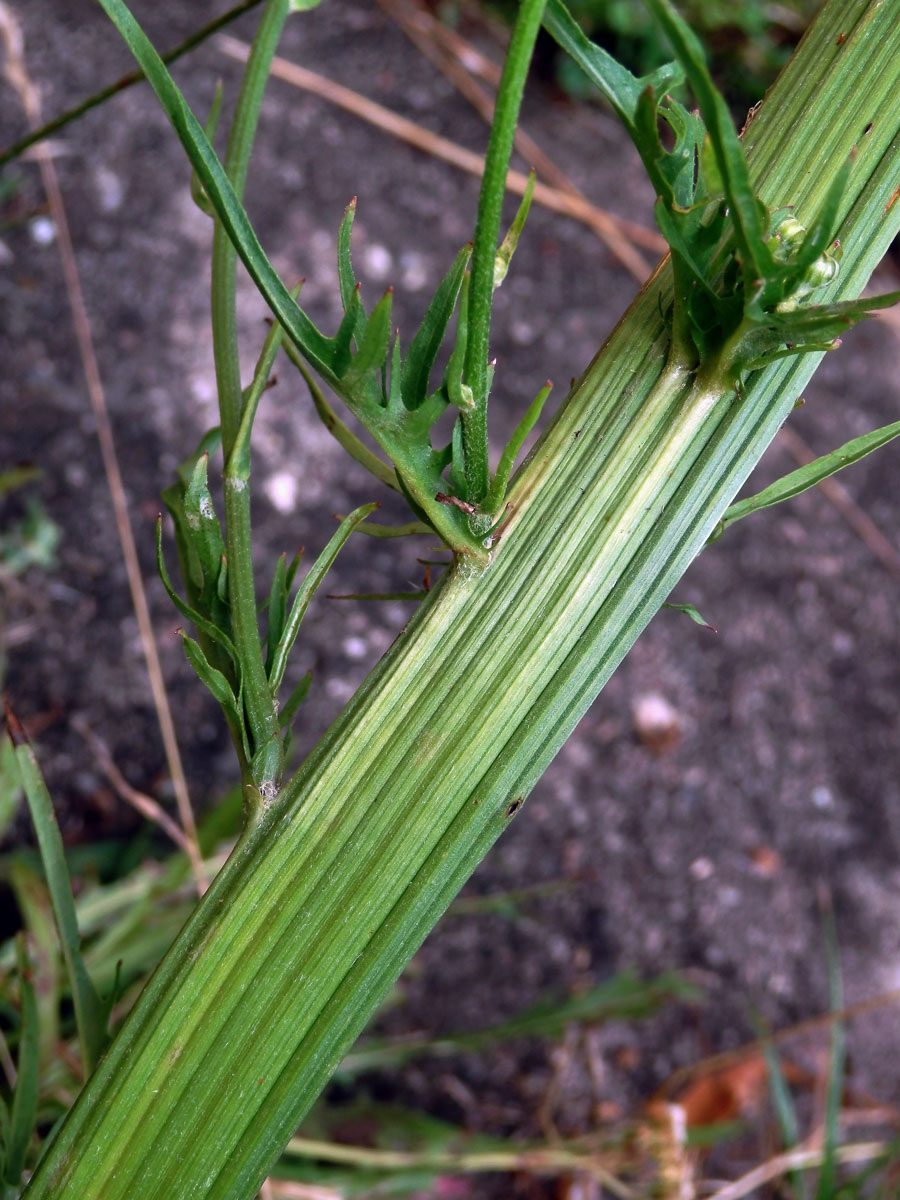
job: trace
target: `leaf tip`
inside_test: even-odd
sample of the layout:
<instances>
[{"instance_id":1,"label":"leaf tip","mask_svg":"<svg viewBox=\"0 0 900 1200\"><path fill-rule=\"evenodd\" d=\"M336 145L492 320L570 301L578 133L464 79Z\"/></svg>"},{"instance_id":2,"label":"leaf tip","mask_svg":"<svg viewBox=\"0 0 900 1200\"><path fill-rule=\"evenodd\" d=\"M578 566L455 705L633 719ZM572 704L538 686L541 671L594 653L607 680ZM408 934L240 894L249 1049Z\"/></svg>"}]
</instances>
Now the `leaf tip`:
<instances>
[{"instance_id":1,"label":"leaf tip","mask_svg":"<svg viewBox=\"0 0 900 1200\"><path fill-rule=\"evenodd\" d=\"M13 711L5 694L3 700L6 726L13 746L16 747L29 744L28 738L23 725L19 720Z\"/></svg>"}]
</instances>

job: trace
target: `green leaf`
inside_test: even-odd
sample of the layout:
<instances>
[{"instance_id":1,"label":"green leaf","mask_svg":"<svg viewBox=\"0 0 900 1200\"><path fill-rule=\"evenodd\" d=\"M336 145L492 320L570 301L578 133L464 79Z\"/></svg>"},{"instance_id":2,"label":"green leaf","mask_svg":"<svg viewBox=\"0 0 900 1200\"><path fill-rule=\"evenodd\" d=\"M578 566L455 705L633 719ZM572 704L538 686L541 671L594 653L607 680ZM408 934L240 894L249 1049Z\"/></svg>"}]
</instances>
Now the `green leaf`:
<instances>
[{"instance_id":1,"label":"green leaf","mask_svg":"<svg viewBox=\"0 0 900 1200\"><path fill-rule=\"evenodd\" d=\"M467 265L471 254L471 245L466 245L459 253L436 291L419 328L402 363L401 376L402 400L408 410L417 409L424 401L428 393L429 376L457 301Z\"/></svg>"},{"instance_id":2,"label":"green leaf","mask_svg":"<svg viewBox=\"0 0 900 1200\"><path fill-rule=\"evenodd\" d=\"M507 274L511 260L516 248L531 206L536 176L533 168L529 173L528 179L519 208L513 221L495 256L493 286L495 290L501 285Z\"/></svg>"},{"instance_id":3,"label":"green leaf","mask_svg":"<svg viewBox=\"0 0 900 1200\"><path fill-rule=\"evenodd\" d=\"M357 532L367 536L382 539L388 539L419 535L434 537L436 532L431 525L421 521L415 521L400 525L385 525L367 521L357 527Z\"/></svg>"},{"instance_id":4,"label":"green leaf","mask_svg":"<svg viewBox=\"0 0 900 1200\"><path fill-rule=\"evenodd\" d=\"M31 978L35 988L38 1017L39 1064L42 1070L50 1066L57 1058L60 1033L60 1006L62 987L62 965L59 949L59 943L49 891L37 865L17 856L10 862L7 878L29 937L32 957Z\"/></svg>"},{"instance_id":5,"label":"green leaf","mask_svg":"<svg viewBox=\"0 0 900 1200\"><path fill-rule=\"evenodd\" d=\"M342 303L345 310L349 307L353 296L357 289L357 282L351 260L351 235L356 212L357 201L355 196L347 207L339 229L338 238L338 268L339 284Z\"/></svg>"},{"instance_id":6,"label":"green leaf","mask_svg":"<svg viewBox=\"0 0 900 1200\"><path fill-rule=\"evenodd\" d=\"M267 652L265 667L268 676L277 644L283 632L286 617L287 597L287 575L286 554L282 553L277 560L268 602Z\"/></svg>"},{"instance_id":7,"label":"green leaf","mask_svg":"<svg viewBox=\"0 0 900 1200\"><path fill-rule=\"evenodd\" d=\"M19 1186L27 1154L36 1125L39 1081L39 1037L37 999L31 977L31 969L27 954L24 934L19 933L15 940L19 985L21 1016L19 1035L16 1083L11 1106L5 1168L5 1182L14 1187Z\"/></svg>"},{"instance_id":8,"label":"green leaf","mask_svg":"<svg viewBox=\"0 0 900 1200\"><path fill-rule=\"evenodd\" d=\"M312 680L312 671L307 671L294 688L287 702L281 709L279 715L279 725L282 729L289 725L298 708L308 695Z\"/></svg>"},{"instance_id":9,"label":"green leaf","mask_svg":"<svg viewBox=\"0 0 900 1200\"><path fill-rule=\"evenodd\" d=\"M380 506L371 502L354 510L342 522L303 580L294 599L287 621L274 653L269 675L271 693L276 696L283 678L289 652L299 632L300 625L312 598L341 549L357 525Z\"/></svg>"},{"instance_id":10,"label":"green leaf","mask_svg":"<svg viewBox=\"0 0 900 1200\"><path fill-rule=\"evenodd\" d=\"M844 468L856 462L900 435L900 420L850 440L835 450L791 472L758 493L732 504L725 512L717 528L716 537L728 527L749 514L782 502L802 493Z\"/></svg>"},{"instance_id":11,"label":"green leaf","mask_svg":"<svg viewBox=\"0 0 900 1200\"><path fill-rule=\"evenodd\" d=\"M361 337L357 335L358 350L344 376L344 381L352 383L363 379L375 370L380 370L385 364L390 344L393 289L388 290L372 311Z\"/></svg>"},{"instance_id":12,"label":"green leaf","mask_svg":"<svg viewBox=\"0 0 900 1200\"><path fill-rule=\"evenodd\" d=\"M179 630L186 656L199 677L222 708L236 745L243 753L245 761L249 762L251 755L248 736L241 708L229 682L223 673L210 664L199 644L187 635L183 630Z\"/></svg>"},{"instance_id":13,"label":"green leaf","mask_svg":"<svg viewBox=\"0 0 900 1200\"><path fill-rule=\"evenodd\" d=\"M316 327L292 298L263 251L252 225L203 129L190 109L158 54L122 0L98 0L120 33L145 74L175 130L223 226L256 285L291 338L318 370L330 377L333 357L332 343Z\"/></svg>"},{"instance_id":14,"label":"green leaf","mask_svg":"<svg viewBox=\"0 0 900 1200\"><path fill-rule=\"evenodd\" d=\"M503 503L514 464L524 442L538 420L552 388L552 383L548 381L529 406L516 428L503 452L489 492L481 507L484 512L493 515L497 513Z\"/></svg>"},{"instance_id":15,"label":"green leaf","mask_svg":"<svg viewBox=\"0 0 900 1200\"><path fill-rule=\"evenodd\" d=\"M251 383L242 391L240 420L225 468L225 487L239 487L249 481L251 468L251 443L253 426L261 398L268 386L275 360L282 344L284 329L276 321L271 327L265 339L258 358ZM302 284L297 284L290 294L295 299L299 294Z\"/></svg>"},{"instance_id":16,"label":"green leaf","mask_svg":"<svg viewBox=\"0 0 900 1200\"><path fill-rule=\"evenodd\" d=\"M561 48L569 54L590 80L603 94L628 127L633 124L636 108L641 93L650 85L658 96L679 85L684 76L681 67L674 63L664 65L648 76L636 77L599 46L591 42L560 0L548 0L544 18L544 26Z\"/></svg>"},{"instance_id":17,"label":"green leaf","mask_svg":"<svg viewBox=\"0 0 900 1200\"><path fill-rule=\"evenodd\" d=\"M782 1145L785 1150L791 1150L800 1143L800 1133L796 1110L781 1064L777 1048L765 1031L761 1031L761 1046L768 1073L769 1089L781 1136ZM797 1170L790 1173L796 1200L808 1195L805 1180L801 1171Z\"/></svg>"},{"instance_id":18,"label":"green leaf","mask_svg":"<svg viewBox=\"0 0 900 1200\"><path fill-rule=\"evenodd\" d=\"M203 595L211 609L212 601L215 595L225 547L218 519L215 512L207 481L208 454L204 453L199 458L183 498L184 511L193 546L197 554L203 576Z\"/></svg>"},{"instance_id":19,"label":"green leaf","mask_svg":"<svg viewBox=\"0 0 900 1200\"><path fill-rule=\"evenodd\" d=\"M180 614L193 623L198 630L223 648L238 669L239 659L235 646L226 632L183 600L174 589L166 568L162 545L162 519L158 517L156 539L157 567L160 578L170 599Z\"/></svg>"},{"instance_id":20,"label":"green leaf","mask_svg":"<svg viewBox=\"0 0 900 1200\"><path fill-rule=\"evenodd\" d=\"M475 404L472 388L463 382L467 344L468 324L469 276L465 275L461 286L454 347L451 353L444 375L444 388L448 401L461 411L473 409ZM460 461L462 464L462 452L460 448Z\"/></svg>"},{"instance_id":21,"label":"green leaf","mask_svg":"<svg viewBox=\"0 0 900 1200\"><path fill-rule=\"evenodd\" d=\"M661 606L665 609L679 612L687 616L695 623L713 632L717 632L716 628L709 623L705 619L693 605L668 602Z\"/></svg>"},{"instance_id":22,"label":"green leaf","mask_svg":"<svg viewBox=\"0 0 900 1200\"><path fill-rule=\"evenodd\" d=\"M223 94L223 88L221 80L217 82L210 113L205 126L205 133L211 144L214 139L221 113ZM208 216L215 218L215 211L204 190L196 170L192 170L190 180L190 189L192 198L197 207Z\"/></svg>"},{"instance_id":23,"label":"green leaf","mask_svg":"<svg viewBox=\"0 0 900 1200\"><path fill-rule=\"evenodd\" d=\"M5 732L0 737L0 839L4 836L15 817L24 795L22 787L14 748L10 738Z\"/></svg>"},{"instance_id":24,"label":"green leaf","mask_svg":"<svg viewBox=\"0 0 900 1200\"><path fill-rule=\"evenodd\" d=\"M348 369L351 359L351 346L355 336L359 319L364 312L359 293L360 286L358 283L351 296L338 329L332 341L330 368L336 379L343 379Z\"/></svg>"},{"instance_id":25,"label":"green leaf","mask_svg":"<svg viewBox=\"0 0 900 1200\"><path fill-rule=\"evenodd\" d=\"M75 907L62 839L48 792L36 758L20 724L7 705L7 726L15 748L20 775L26 796L50 895L64 961L72 994L82 1056L86 1074L93 1070L106 1039L106 1023L103 1006L84 965Z\"/></svg>"}]
</instances>

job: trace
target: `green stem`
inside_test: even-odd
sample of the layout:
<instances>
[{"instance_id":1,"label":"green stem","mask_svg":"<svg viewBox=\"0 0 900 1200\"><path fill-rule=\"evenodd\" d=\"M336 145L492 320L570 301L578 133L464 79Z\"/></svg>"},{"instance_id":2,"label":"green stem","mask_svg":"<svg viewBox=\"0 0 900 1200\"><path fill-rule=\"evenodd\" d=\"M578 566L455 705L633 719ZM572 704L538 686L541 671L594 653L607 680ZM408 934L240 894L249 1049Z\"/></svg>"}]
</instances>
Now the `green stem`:
<instances>
[{"instance_id":1,"label":"green stem","mask_svg":"<svg viewBox=\"0 0 900 1200\"><path fill-rule=\"evenodd\" d=\"M240 660L244 707L255 753L278 733L277 710L268 684L260 640L253 569L249 479L249 428L238 473L232 459L241 426L243 407L236 315L236 252L221 222L216 220L213 244L211 297L213 342L226 477L225 481L227 578L233 638ZM270 67L288 12L288 0L268 0L248 61L233 120L224 165L238 198L242 198L264 90Z\"/></svg>"},{"instance_id":2,"label":"green stem","mask_svg":"<svg viewBox=\"0 0 900 1200\"><path fill-rule=\"evenodd\" d=\"M522 0L500 82L486 156L475 231L469 290L468 328L465 363L465 381L472 389L476 407L462 413L462 425L466 476L470 502L478 505L487 493L490 483L487 430L489 336L494 285L494 268L507 175L524 87L546 0Z\"/></svg>"},{"instance_id":3,"label":"green stem","mask_svg":"<svg viewBox=\"0 0 900 1200\"><path fill-rule=\"evenodd\" d=\"M242 394L236 320L236 252L221 222L216 220L213 246L211 295L214 352L221 421L224 459L228 460L239 426L242 407ZM242 200L262 100L271 64L288 12L288 0L268 0L248 61L234 116L224 161L224 168L237 197Z\"/></svg>"},{"instance_id":4,"label":"green stem","mask_svg":"<svg viewBox=\"0 0 900 1200\"><path fill-rule=\"evenodd\" d=\"M246 393L240 426L225 466L224 479L229 595L233 638L241 663L242 698L254 752L267 743L277 730L277 709L274 701L275 693L267 680L259 635L255 587L252 566L252 536L250 514L251 437L254 416L282 341L283 329L277 322L267 336L251 384ZM253 780L257 786L265 782L277 782L277 778ZM274 769L280 774L277 760Z\"/></svg>"},{"instance_id":5,"label":"green stem","mask_svg":"<svg viewBox=\"0 0 900 1200\"><path fill-rule=\"evenodd\" d=\"M697 390L689 373L666 366L667 338L658 312L671 301L671 275L661 269L628 312L514 481L510 497L516 536L503 538L489 572L462 561L426 599L396 642L289 784L248 830L146 989L39 1164L27 1191L28 1200L168 1200L173 1196L242 1200L253 1195L301 1118L400 970L495 839L518 813L529 790L696 554L782 423L816 366L815 355L784 361L752 375L743 398ZM900 30L895 6L860 0L830 0L751 129L753 181L767 201L816 206L863 125L844 119L848 107L863 104L871 130L859 153L840 236L846 250L836 291L857 296L900 225L900 205L893 205L900 140ZM837 141L834 153L819 157L825 131Z\"/></svg>"}]
</instances>

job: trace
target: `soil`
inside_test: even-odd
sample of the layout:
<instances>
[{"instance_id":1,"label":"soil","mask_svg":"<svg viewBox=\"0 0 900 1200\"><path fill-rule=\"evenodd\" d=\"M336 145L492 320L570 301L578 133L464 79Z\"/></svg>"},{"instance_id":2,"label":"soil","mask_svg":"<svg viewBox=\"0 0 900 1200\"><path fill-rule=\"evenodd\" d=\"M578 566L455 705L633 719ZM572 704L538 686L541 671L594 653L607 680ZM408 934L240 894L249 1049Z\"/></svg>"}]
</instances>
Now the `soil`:
<instances>
[{"instance_id":1,"label":"soil","mask_svg":"<svg viewBox=\"0 0 900 1200\"><path fill-rule=\"evenodd\" d=\"M392 1096L484 1131L516 1137L589 1130L599 1111L631 1111L677 1068L754 1036L753 1016L780 1027L828 1008L821 897L835 907L847 1004L900 987L900 641L897 573L819 490L738 525L694 563L672 599L695 605L717 633L666 610L654 620L465 891L472 896L548 883L508 914L448 915L417 956L381 1028L436 1033L484 1027L549 993L562 996L624 970L684 969L705 993L702 1004L670 1006L648 1024L608 1023L583 1040L525 1041L407 1071L389 1084ZM52 229L49 237L37 167L20 162L0 244L4 368L0 382L0 466L30 460L44 471L35 489L63 534L55 569L5 585L7 689L21 717L29 721L70 841L134 832L71 719L87 720L135 787L166 796L165 768ZM70 126L55 139L56 159L190 786L201 806L233 782L234 766L219 715L188 667L174 632L179 623L155 575L154 526L161 491L216 417L208 315L210 221L192 204L182 152L146 87L136 87ZM335 238L346 203L358 196L354 257L369 303L393 283L397 323L407 331L473 225L478 182L278 80L266 94L248 201L265 247L286 278L305 277L304 306L328 327L338 319ZM637 285L585 227L535 207L498 303L494 342L498 361L492 416L498 442L548 377L561 395L602 344ZM377 497L389 522L403 514L318 425L302 387L283 368L257 419L255 532L261 580L283 550L317 552L334 529L332 514ZM281 51L474 151L484 149L484 123L375 5L334 0L289 22ZM821 367L789 425L819 454L898 415L897 332L886 320L861 325ZM591 198L650 228L652 199L634 155L612 117L538 86L527 96L523 124ZM302 745L313 744L406 619L407 605L317 599L304 628L298 669L314 669L314 701L306 705ZM132 66L99 8L42 0L13 4L48 117ZM337 560L329 592L391 592L418 585L423 573L412 544L359 539ZM886 1007L852 1026L854 1083L885 1103L899 1103L900 1020ZM893 445L855 466L843 479L851 499L898 548L900 448ZM227 106L237 93L238 67L214 40L179 65L175 75L202 116L221 77ZM222 6L166 2L134 5L156 45L173 45ZM240 282L241 338L249 370L264 334L264 307L245 278ZM778 441L758 469L753 490L796 465ZM25 131L14 95L3 87L0 143ZM253 14L230 30L238 38L252 37ZM812 1065L821 1042L796 1049Z\"/></svg>"}]
</instances>

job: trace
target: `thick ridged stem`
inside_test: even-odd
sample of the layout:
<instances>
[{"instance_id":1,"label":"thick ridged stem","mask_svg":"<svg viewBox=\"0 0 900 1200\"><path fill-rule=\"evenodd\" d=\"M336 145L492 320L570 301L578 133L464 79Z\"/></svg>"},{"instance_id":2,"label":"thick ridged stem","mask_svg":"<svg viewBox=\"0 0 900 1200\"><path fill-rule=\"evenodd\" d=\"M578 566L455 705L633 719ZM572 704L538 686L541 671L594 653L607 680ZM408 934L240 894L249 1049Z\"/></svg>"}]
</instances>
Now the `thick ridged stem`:
<instances>
[{"instance_id":1,"label":"thick ridged stem","mask_svg":"<svg viewBox=\"0 0 900 1200\"><path fill-rule=\"evenodd\" d=\"M28 1196L64 1200L190 1197L250 1198L286 1140L409 957L488 848L521 807L529 790L704 542L808 382L819 355L789 360L752 377L745 396L696 386L688 373L665 368L667 340L658 315L671 293L668 269L656 273L576 388L513 485L513 517L488 569L462 565L428 600L298 773L245 836L152 980L39 1166ZM865 126L840 232L846 257L831 296L857 296L900 223L900 204L892 204L900 161L900 1L833 0L748 131L752 165L765 200L812 213Z\"/></svg>"}]
</instances>

